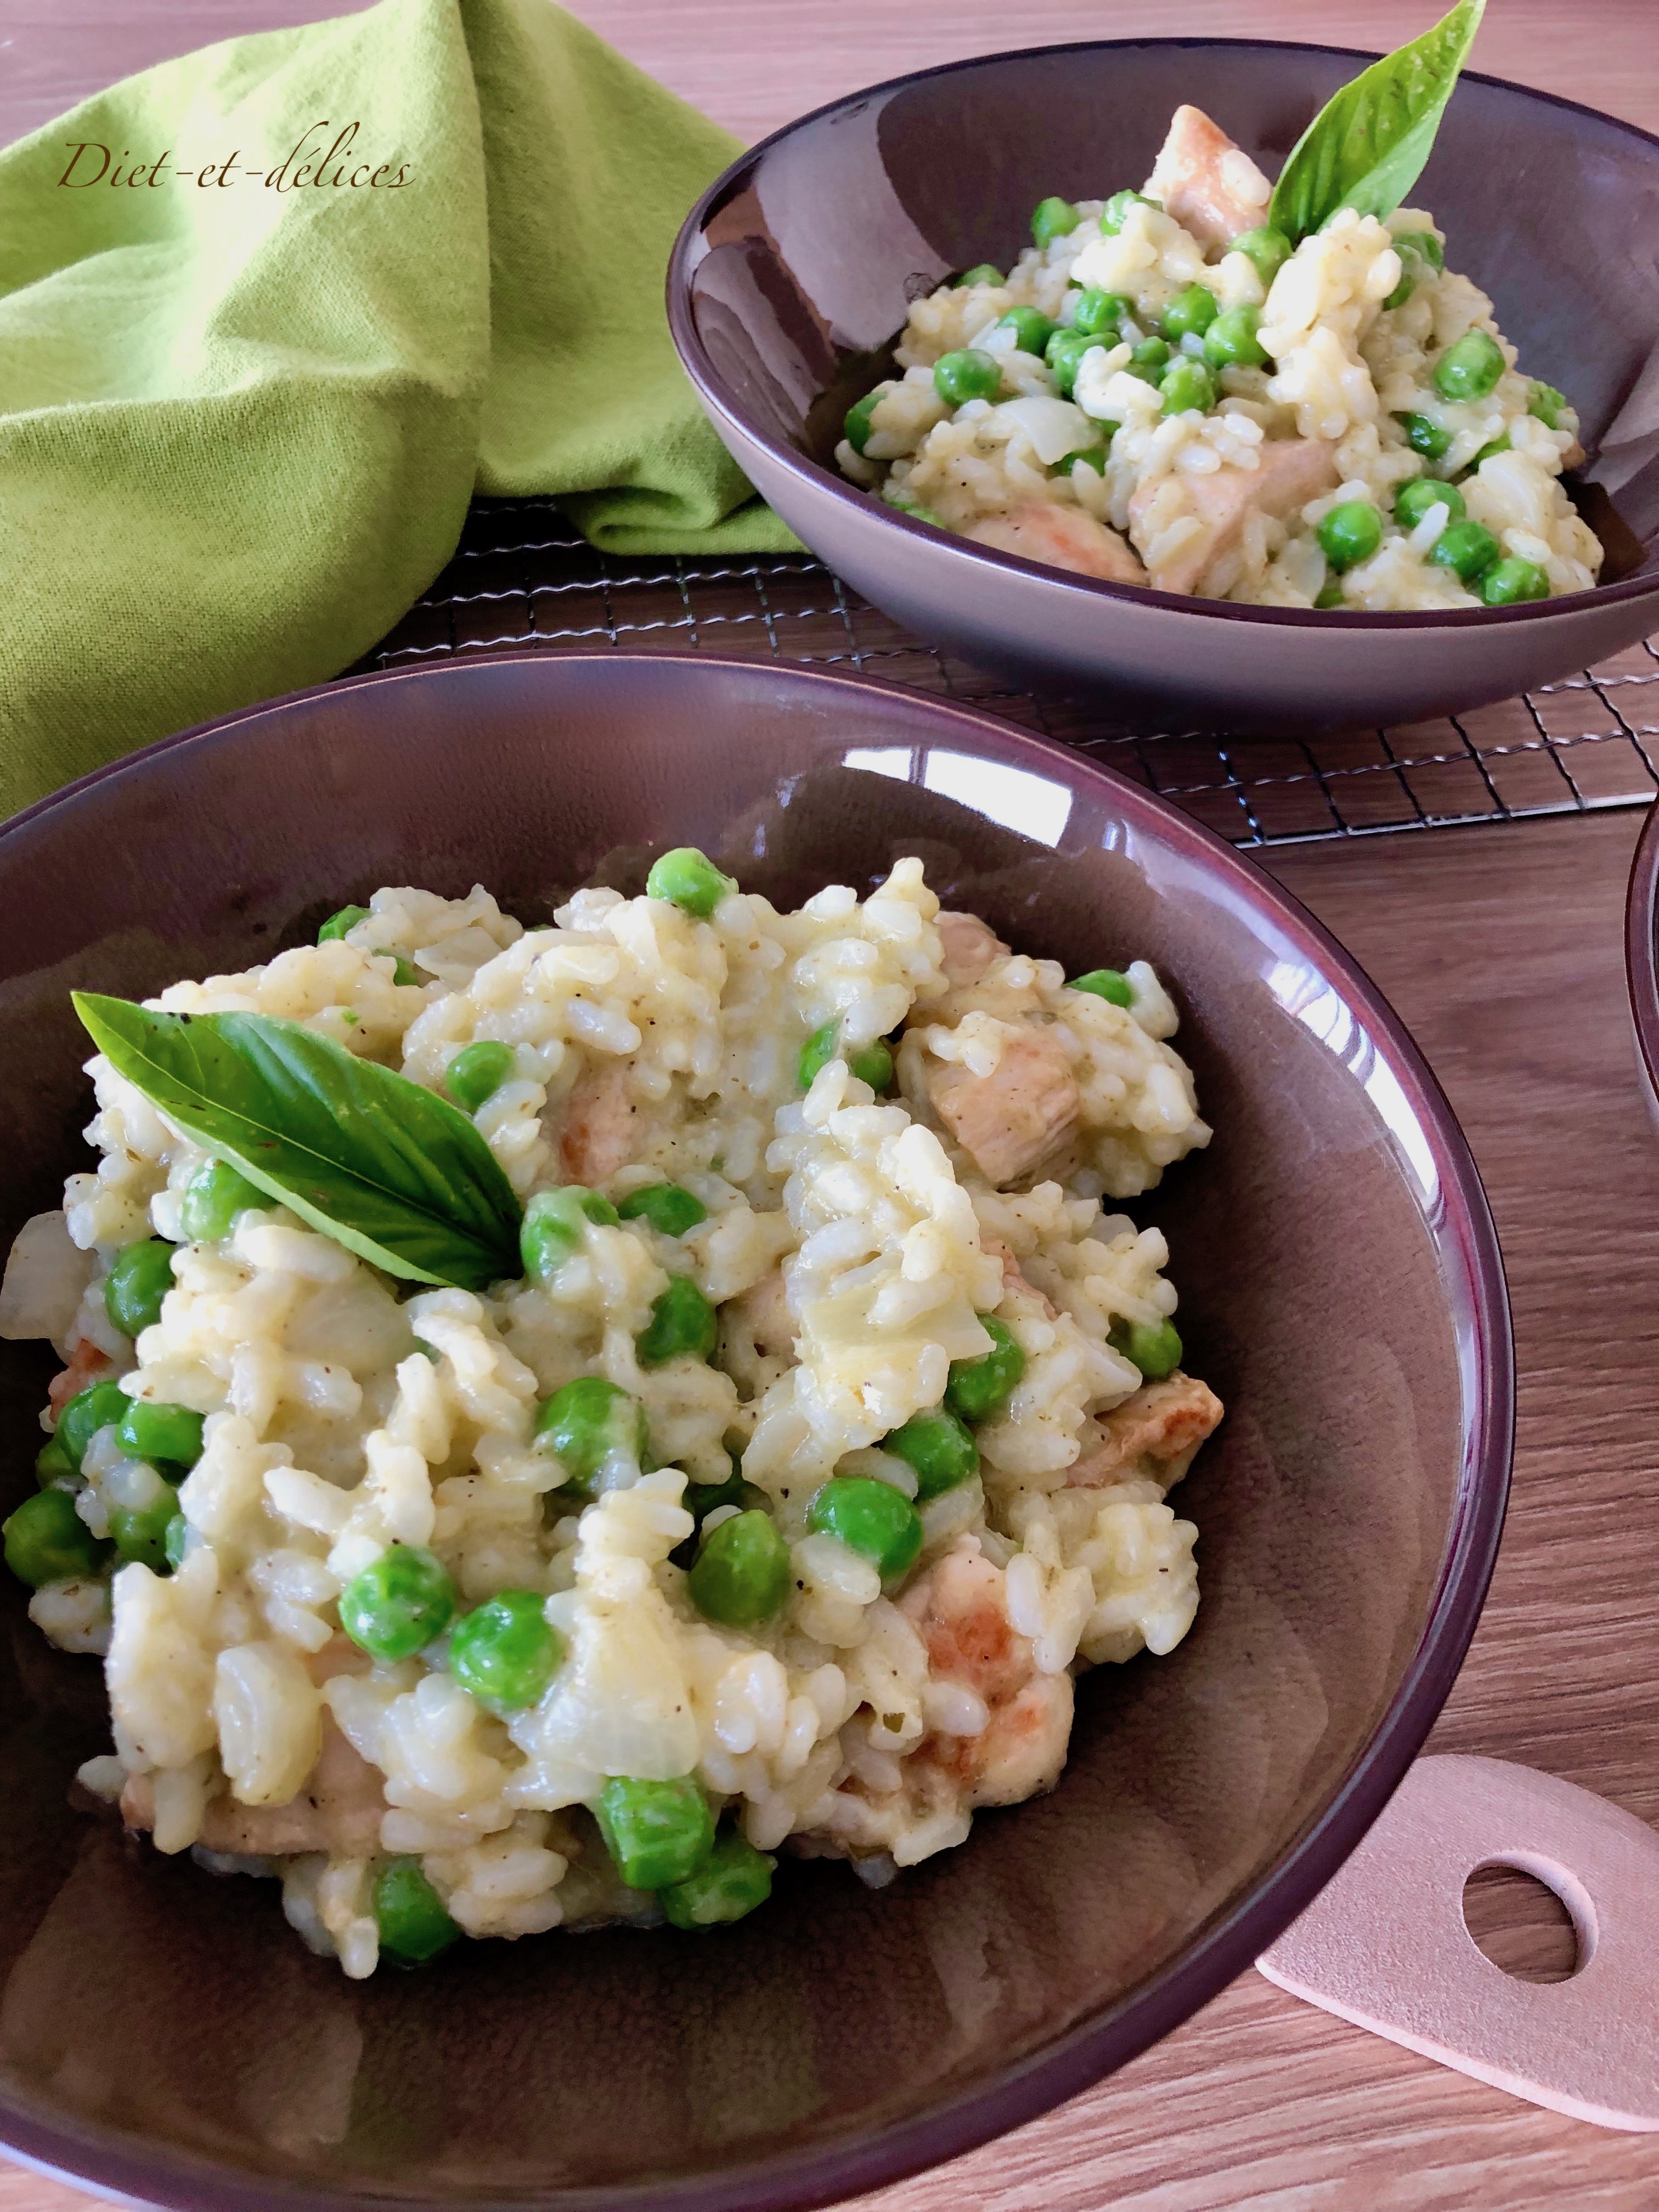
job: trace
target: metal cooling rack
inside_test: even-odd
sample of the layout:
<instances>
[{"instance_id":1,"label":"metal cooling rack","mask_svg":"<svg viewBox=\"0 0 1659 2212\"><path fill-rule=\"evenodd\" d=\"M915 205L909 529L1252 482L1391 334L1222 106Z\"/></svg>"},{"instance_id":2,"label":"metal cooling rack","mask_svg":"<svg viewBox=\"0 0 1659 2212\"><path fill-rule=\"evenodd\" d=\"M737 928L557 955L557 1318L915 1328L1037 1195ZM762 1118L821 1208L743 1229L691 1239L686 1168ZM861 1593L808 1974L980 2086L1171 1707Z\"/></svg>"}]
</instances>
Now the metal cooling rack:
<instances>
[{"instance_id":1,"label":"metal cooling rack","mask_svg":"<svg viewBox=\"0 0 1659 2212\"><path fill-rule=\"evenodd\" d=\"M910 636L809 556L738 556L707 561L607 556L586 544L549 501L477 500L454 558L428 591L354 672L514 647L691 651L863 669L917 689L976 704L1092 755L1145 784L1241 847L1264 846L1650 804L1659 788L1659 637L1578 676L1455 719L1311 740L1230 740L1176 732L1125 736L1108 728L1085 701L1029 695Z\"/></svg>"}]
</instances>

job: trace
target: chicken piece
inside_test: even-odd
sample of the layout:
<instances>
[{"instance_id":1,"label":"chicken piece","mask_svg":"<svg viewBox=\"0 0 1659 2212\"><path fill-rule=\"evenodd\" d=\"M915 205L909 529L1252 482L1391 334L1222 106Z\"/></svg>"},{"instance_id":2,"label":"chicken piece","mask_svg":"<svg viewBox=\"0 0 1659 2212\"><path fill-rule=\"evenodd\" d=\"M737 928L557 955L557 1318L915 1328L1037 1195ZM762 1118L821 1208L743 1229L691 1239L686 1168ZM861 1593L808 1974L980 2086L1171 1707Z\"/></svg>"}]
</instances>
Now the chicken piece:
<instances>
[{"instance_id":1,"label":"chicken piece","mask_svg":"<svg viewBox=\"0 0 1659 2212\"><path fill-rule=\"evenodd\" d=\"M1265 223L1273 187L1257 166L1204 112L1185 103L1176 108L1145 191L1205 246L1227 248L1240 234Z\"/></svg>"},{"instance_id":2,"label":"chicken piece","mask_svg":"<svg viewBox=\"0 0 1659 2212\"><path fill-rule=\"evenodd\" d=\"M720 1307L717 1364L736 1382L746 1399L756 1399L794 1363L797 1322L787 1304L781 1268L774 1267L747 1291Z\"/></svg>"},{"instance_id":3,"label":"chicken piece","mask_svg":"<svg viewBox=\"0 0 1659 2212\"><path fill-rule=\"evenodd\" d=\"M967 988L981 981L994 960L1006 956L1010 950L978 916L966 913L941 911L935 919L941 942L943 967L947 984L953 989Z\"/></svg>"},{"instance_id":4,"label":"chicken piece","mask_svg":"<svg viewBox=\"0 0 1659 2212\"><path fill-rule=\"evenodd\" d=\"M209 1850L247 1856L276 1856L324 1850L341 1856L367 1856L379 1850L380 1822L386 1808L381 1773L358 1753L325 1712L319 1758L303 1789L284 1805L252 1807L224 1794L208 1803L198 1841ZM318 1652L304 1655L304 1665L319 1687L337 1674L367 1673L373 1663L369 1654L337 1632ZM119 1799L123 1820L129 1829L148 1831L154 1826L154 1778L149 1773L130 1776Z\"/></svg>"},{"instance_id":5,"label":"chicken piece","mask_svg":"<svg viewBox=\"0 0 1659 2212\"><path fill-rule=\"evenodd\" d=\"M1010 1248L1000 1239L982 1235L981 1239L981 1248L987 1254L997 1259L1002 1268L1005 1292L1022 1295L1036 1302L1045 1319L1053 1321L1058 1318L1058 1310L1024 1274L1017 1257Z\"/></svg>"},{"instance_id":6,"label":"chicken piece","mask_svg":"<svg viewBox=\"0 0 1659 2212\"><path fill-rule=\"evenodd\" d=\"M1130 496L1130 535L1147 556L1152 586L1164 592L1221 598L1237 580L1241 543L1247 519L1254 512L1282 520L1337 483L1338 474L1333 446L1322 440L1285 439L1263 442L1255 470L1225 465L1208 475L1178 473L1146 483ZM1188 516L1200 526L1158 558L1153 547L1170 535L1175 524Z\"/></svg>"},{"instance_id":7,"label":"chicken piece","mask_svg":"<svg viewBox=\"0 0 1659 2212\"><path fill-rule=\"evenodd\" d=\"M614 1061L583 1072L568 1094L556 1127L560 1163L568 1182L598 1188L633 1158L639 1113L629 1093L627 1068L619 1061Z\"/></svg>"},{"instance_id":8,"label":"chicken piece","mask_svg":"<svg viewBox=\"0 0 1659 2212\"><path fill-rule=\"evenodd\" d=\"M974 1692L989 1709L988 1724L977 1736L929 1735L906 1763L937 1771L955 1784L963 1807L1012 1804L1054 1786L1065 1763L1073 1709L1070 1674L1045 1675L1036 1669L1030 1641L1013 1629L1007 1616L1005 1573L982 1555L976 1538L967 1537L944 1556L902 1597L901 1608L915 1623L927 1648L931 1676Z\"/></svg>"},{"instance_id":9,"label":"chicken piece","mask_svg":"<svg viewBox=\"0 0 1659 2212\"><path fill-rule=\"evenodd\" d=\"M1223 1404L1201 1380L1178 1371L1165 1379L1146 1384L1101 1419L1103 1442L1080 1457L1067 1472L1067 1483L1073 1487L1103 1487L1121 1480L1137 1461L1148 1458L1155 1463L1157 1479L1169 1487L1183 1474L1200 1446L1223 1419Z\"/></svg>"},{"instance_id":10,"label":"chicken piece","mask_svg":"<svg viewBox=\"0 0 1659 2212\"><path fill-rule=\"evenodd\" d=\"M1140 561L1121 536L1081 509L1034 500L1027 505L977 520L964 534L976 543L1037 562L1115 583L1144 586L1147 579Z\"/></svg>"},{"instance_id":11,"label":"chicken piece","mask_svg":"<svg viewBox=\"0 0 1659 2212\"><path fill-rule=\"evenodd\" d=\"M60 1414L71 1399L105 1376L113 1365L113 1360L84 1336L76 1341L68 1365L48 1385L48 1398L55 1417Z\"/></svg>"},{"instance_id":12,"label":"chicken piece","mask_svg":"<svg viewBox=\"0 0 1659 2212\"><path fill-rule=\"evenodd\" d=\"M381 1773L361 1756L325 1713L319 1759L302 1790L284 1805L246 1806L227 1793L210 1801L198 1841L211 1852L266 1858L320 1850L342 1857L368 1857L379 1850L380 1822L386 1808ZM130 1776L119 1799L122 1818L129 1829L146 1832L155 1825L154 1777L147 1773Z\"/></svg>"},{"instance_id":13,"label":"chicken piece","mask_svg":"<svg viewBox=\"0 0 1659 2212\"><path fill-rule=\"evenodd\" d=\"M1079 1112L1079 1093L1065 1048L1049 1030L1026 1027L1009 1038L994 1070L977 1076L958 1063L939 1064L927 1075L929 1097L940 1121L986 1179L999 1188L1025 1175L1063 1146L1073 1134Z\"/></svg>"}]
</instances>

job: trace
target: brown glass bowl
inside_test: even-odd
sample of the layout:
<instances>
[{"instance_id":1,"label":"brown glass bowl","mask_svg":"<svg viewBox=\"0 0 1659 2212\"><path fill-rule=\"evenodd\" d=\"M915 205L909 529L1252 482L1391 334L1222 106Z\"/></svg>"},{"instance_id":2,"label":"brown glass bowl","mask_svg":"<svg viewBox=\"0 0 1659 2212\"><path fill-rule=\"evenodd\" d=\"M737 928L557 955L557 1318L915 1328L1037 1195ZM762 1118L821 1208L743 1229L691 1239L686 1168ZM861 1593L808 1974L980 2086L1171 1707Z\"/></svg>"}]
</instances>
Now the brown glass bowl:
<instances>
[{"instance_id":1,"label":"brown glass bowl","mask_svg":"<svg viewBox=\"0 0 1659 2212\"><path fill-rule=\"evenodd\" d=\"M1488 292L1527 374L1561 386L1579 410L1591 459L1580 501L1608 551L1600 587L1530 605L1439 612L1348 613L1245 606L1081 579L906 518L842 477L832 459L848 406L892 368L889 348L913 301L973 263L1007 267L1029 240L1031 209L1047 194L1097 198L1146 178L1175 106L1189 100L1209 112L1273 175L1321 105L1370 58L1341 48L1181 38L1068 46L964 60L856 93L792 124L738 159L691 211L671 259L666 300L675 343L714 427L760 492L827 564L917 635L1026 682L1101 690L1123 722L1267 733L1408 723L1508 696L1594 664L1659 627L1659 424L1650 374L1659 342L1659 139L1577 105L1475 74L1462 76L1410 204L1431 210L1448 234L1448 261Z\"/></svg>"},{"instance_id":2,"label":"brown glass bowl","mask_svg":"<svg viewBox=\"0 0 1659 2212\"><path fill-rule=\"evenodd\" d=\"M1646 1103L1659 1129L1659 804L1651 806L1638 843L1628 887L1626 914L1626 965L1634 1039Z\"/></svg>"},{"instance_id":3,"label":"brown glass bowl","mask_svg":"<svg viewBox=\"0 0 1659 2212\"><path fill-rule=\"evenodd\" d=\"M872 1893L844 1866L784 1860L771 1904L714 1934L612 1932L463 1946L428 1969L350 1984L283 1925L276 1887L161 1858L68 1802L76 1762L106 1747L98 1665L49 1650L7 1578L0 1675L0 2141L14 2154L125 2196L168 2205L770 2209L848 2197L972 2145L1079 2090L1176 2024L1252 1961L1344 1858L1398 1783L1453 1681L1484 1595L1504 1510L1513 1364L1499 1251L1472 1161L1444 1099L1395 1016L1334 941L1255 866L1146 791L981 714L859 679L750 663L607 655L488 659L325 688L168 740L108 767L0 830L4 1233L57 1199L91 1106L70 988L129 994L264 959L383 883L462 894L479 881L532 921L584 881L638 890L654 852L690 842L781 903L838 880L866 889L900 854L921 854L940 894L1073 971L1145 954L1169 981L1214 1140L1133 1210L1168 1232L1188 1358L1229 1408L1175 1502L1200 1525L1203 1606L1177 1652L1085 1678L1069 1766L1052 1796L976 1817L970 1840ZM27 1492L50 1354L4 1350L4 1509Z\"/></svg>"}]
</instances>

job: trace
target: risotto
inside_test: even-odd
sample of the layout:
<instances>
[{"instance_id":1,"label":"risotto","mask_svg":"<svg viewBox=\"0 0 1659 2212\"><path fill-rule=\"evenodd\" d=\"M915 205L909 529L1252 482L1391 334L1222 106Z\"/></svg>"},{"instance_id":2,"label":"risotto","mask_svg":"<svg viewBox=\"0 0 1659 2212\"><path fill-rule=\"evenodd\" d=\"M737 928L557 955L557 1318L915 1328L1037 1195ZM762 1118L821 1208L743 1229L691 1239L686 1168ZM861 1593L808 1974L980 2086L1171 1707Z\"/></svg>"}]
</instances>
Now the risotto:
<instances>
[{"instance_id":1,"label":"risotto","mask_svg":"<svg viewBox=\"0 0 1659 2212\"><path fill-rule=\"evenodd\" d=\"M99 1162L15 1240L0 1303L0 1334L50 1337L67 1364L51 1389L37 1492L4 1524L8 1564L33 1588L30 1617L64 1650L103 1655L114 1743L80 1778L161 1851L281 1881L288 1920L352 1977L433 1956L454 1940L623 1922L699 1928L737 1918L766 1899L778 1850L846 1859L871 1886L966 1838L974 1812L1052 1788L1066 1759L1078 1671L1176 1647L1194 1619L1196 1529L1165 1502L1223 1408L1183 1367L1164 1237L1115 1210L1208 1139L1166 990L1144 961L1073 979L939 903L909 858L863 898L837 885L783 914L687 849L659 860L643 897L583 890L545 927L525 929L480 888L463 901L387 888L260 968L168 988L149 1010L81 1000L198 1058L243 1052L236 1111L280 1061L380 1089L368 1119L342 1104L283 1205L258 1182L277 1151L204 1146L202 1102L163 1111L155 1079L110 1042L91 1061ZM422 1236L470 1172L506 1207L507 1260L467 1286L395 1258L391 1231L325 1194L351 1151L388 1139L448 1162Z\"/></svg>"},{"instance_id":2,"label":"risotto","mask_svg":"<svg viewBox=\"0 0 1659 2212\"><path fill-rule=\"evenodd\" d=\"M1577 412L1559 391L1524 376L1483 292L1444 265L1444 237L1429 213L1401 208L1385 220L1343 206L1297 245L1268 222L1271 185L1252 160L1198 109L1181 107L1146 186L1099 201L1043 200L1033 217L1034 242L1007 274L982 264L915 302L896 347L901 377L884 381L850 410L836 459L844 474L899 510L993 548L1111 582L1283 608L1444 611L1521 602L1593 587L1603 555L1559 481L1583 456Z\"/></svg>"}]
</instances>

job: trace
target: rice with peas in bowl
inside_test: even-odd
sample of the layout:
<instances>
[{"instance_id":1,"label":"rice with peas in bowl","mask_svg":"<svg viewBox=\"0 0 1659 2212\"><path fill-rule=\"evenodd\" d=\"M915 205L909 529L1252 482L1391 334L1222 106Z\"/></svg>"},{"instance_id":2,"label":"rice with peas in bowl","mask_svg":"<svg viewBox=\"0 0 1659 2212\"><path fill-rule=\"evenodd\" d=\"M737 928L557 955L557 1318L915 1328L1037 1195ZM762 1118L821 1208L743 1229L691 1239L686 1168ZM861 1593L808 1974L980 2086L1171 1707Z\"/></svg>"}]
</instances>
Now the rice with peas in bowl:
<instances>
[{"instance_id":1,"label":"rice with peas in bowl","mask_svg":"<svg viewBox=\"0 0 1659 2212\"><path fill-rule=\"evenodd\" d=\"M1139 1196L1207 1139L1164 988L1144 962L1081 977L1011 951L973 915L945 913L909 858L864 899L836 885L783 915L686 850L658 861L643 897L581 890L544 927L526 930L480 888L463 901L387 889L261 968L167 988L149 1021L301 1040L456 1122L510 1201L522 1272L470 1288L398 1280L187 1136L103 1053L92 1060L100 1163L20 1234L8 1265L0 1333L50 1337L67 1362L44 1414L40 1491L5 1523L8 1564L34 1588L30 1616L63 1649L104 1654L115 1743L81 1778L166 1853L192 1850L210 1869L280 1876L289 1920L353 1976L433 1956L456 1939L624 1921L708 1927L763 1902L778 1849L847 1859L872 1884L966 1838L973 1812L1051 1788L1066 1761L1076 1671L1175 1648L1195 1614L1194 1528L1164 1502L1223 1409L1182 1362L1164 1238L1102 1204Z\"/></svg>"},{"instance_id":2,"label":"rice with peas in bowl","mask_svg":"<svg viewBox=\"0 0 1659 2212\"><path fill-rule=\"evenodd\" d=\"M1146 186L1097 201L1042 200L1032 217L1034 241L1007 274L983 264L914 303L896 349L902 377L884 381L851 410L836 457L842 472L891 506L989 547L1110 582L1279 608L1433 611L1504 605L1584 591L1596 584L1603 550L1561 487L1562 471L1583 459L1577 414L1559 391L1524 376L1483 292L1444 264L1445 240L1428 212L1400 207L1384 220L1342 206L1297 245L1269 223L1271 185L1252 159L1196 107L1180 107Z\"/></svg>"}]
</instances>

